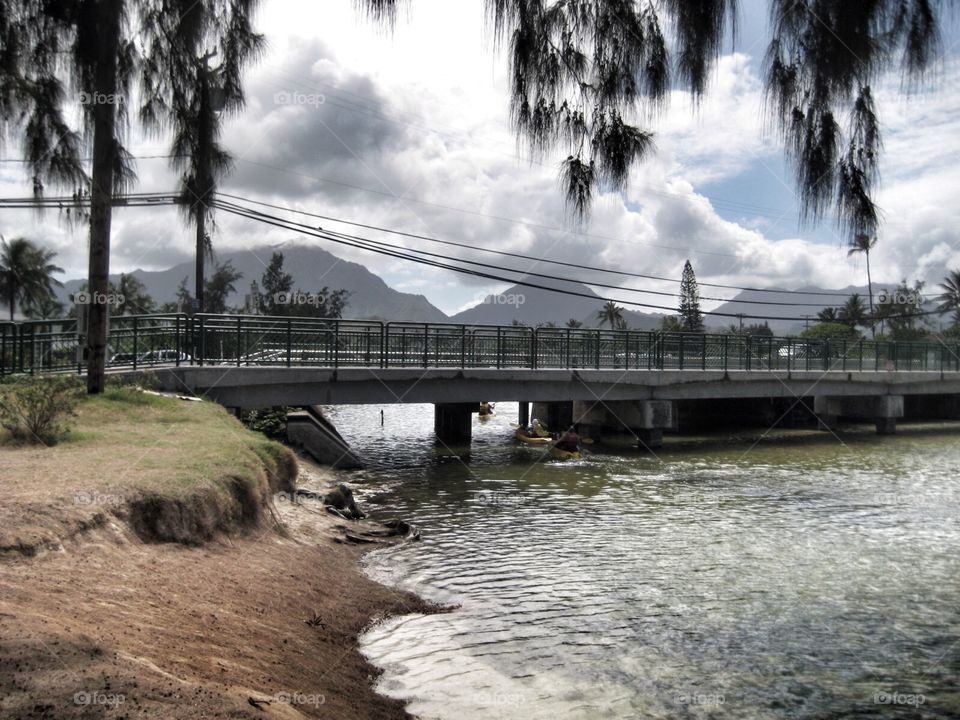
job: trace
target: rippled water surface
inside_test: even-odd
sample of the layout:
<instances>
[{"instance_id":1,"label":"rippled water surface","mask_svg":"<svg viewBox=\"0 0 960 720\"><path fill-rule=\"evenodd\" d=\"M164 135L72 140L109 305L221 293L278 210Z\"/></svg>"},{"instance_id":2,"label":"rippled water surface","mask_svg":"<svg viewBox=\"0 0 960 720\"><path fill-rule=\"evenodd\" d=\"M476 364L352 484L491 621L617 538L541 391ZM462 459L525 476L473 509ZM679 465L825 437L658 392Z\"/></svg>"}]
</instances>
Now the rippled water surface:
<instances>
[{"instance_id":1,"label":"rippled water surface","mask_svg":"<svg viewBox=\"0 0 960 720\"><path fill-rule=\"evenodd\" d=\"M472 446L449 448L434 443L432 406L387 407L382 429L378 408L340 407L329 411L343 434L366 456L382 464L355 477L361 500L370 510L415 520L424 540L368 555L368 570L376 579L460 608L450 614L400 616L374 628L364 637L364 652L385 670L380 691L408 700L410 712L425 718L780 718L960 717L960 434L908 434L892 438L808 439L717 444L647 455L625 448L598 449L579 462L545 461L537 450L516 447L509 423L516 418L516 405L502 404L493 419L475 422Z\"/></svg>"}]
</instances>

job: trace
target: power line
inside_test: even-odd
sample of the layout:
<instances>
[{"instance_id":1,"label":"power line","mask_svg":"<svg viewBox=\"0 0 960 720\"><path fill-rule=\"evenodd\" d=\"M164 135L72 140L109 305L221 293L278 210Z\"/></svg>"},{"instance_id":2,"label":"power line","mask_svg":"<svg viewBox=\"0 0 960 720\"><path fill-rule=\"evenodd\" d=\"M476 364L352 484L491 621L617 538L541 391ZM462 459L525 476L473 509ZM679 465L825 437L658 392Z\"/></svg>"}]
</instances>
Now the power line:
<instances>
[{"instance_id":1,"label":"power line","mask_svg":"<svg viewBox=\"0 0 960 720\"><path fill-rule=\"evenodd\" d=\"M246 198L228 193L218 192L218 196L227 197L244 202L315 218L415 239L487 253L585 270L643 279L680 283L677 279L618 270L531 256L523 254L472 246L467 244L351 221ZM701 286L752 292L835 297L849 297L843 293L764 289L703 282L697 282ZM703 298L728 301L733 299L711 298ZM737 301L764 304L760 301ZM652 291L648 291L654 294L665 294ZM586 283L602 286L598 283ZM797 305L814 305L799 303ZM765 304L780 304L771 302Z\"/></svg>"},{"instance_id":2,"label":"power line","mask_svg":"<svg viewBox=\"0 0 960 720\"><path fill-rule=\"evenodd\" d=\"M339 244L442 269L450 270L460 273L566 295L586 298L593 301L618 303L624 305L667 311L674 314L677 308L626 300L605 297L533 283L522 279L518 280L490 273L411 256L401 252L372 245L364 238L320 230L308 229L304 226L256 211L238 209L218 203L219 209L235 215ZM760 320L789 321L802 321L804 318L756 315L744 313L726 313L714 311L702 311L702 315L733 318L743 317ZM521 271L507 270L507 272L521 273Z\"/></svg>"},{"instance_id":3,"label":"power line","mask_svg":"<svg viewBox=\"0 0 960 720\"><path fill-rule=\"evenodd\" d=\"M393 250L410 252L429 257L449 259L465 264L518 274L529 277L536 277L554 281L574 283L635 293L641 293L676 298L681 294L662 291L632 288L573 278L562 277L525 270L511 268L459 258L453 258L443 255L413 248L399 248L391 244L364 238L362 241L368 244ZM778 301L740 300L741 303L758 305L800 307L823 307L823 303L798 303ZM216 207L236 209L268 217L272 216L231 203L219 201ZM320 228L315 228L326 233L350 240L361 241L359 237ZM700 300L728 302L735 299L701 296ZM292 225L311 230L315 229L305 224L285 221Z\"/></svg>"}]
</instances>

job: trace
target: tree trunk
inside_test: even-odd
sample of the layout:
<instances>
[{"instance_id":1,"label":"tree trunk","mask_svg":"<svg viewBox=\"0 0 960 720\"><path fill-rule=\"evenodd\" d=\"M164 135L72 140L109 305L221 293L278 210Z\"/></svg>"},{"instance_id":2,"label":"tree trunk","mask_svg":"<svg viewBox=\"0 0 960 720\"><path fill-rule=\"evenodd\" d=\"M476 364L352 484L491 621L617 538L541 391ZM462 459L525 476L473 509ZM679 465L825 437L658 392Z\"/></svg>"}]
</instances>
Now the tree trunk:
<instances>
[{"instance_id":1,"label":"tree trunk","mask_svg":"<svg viewBox=\"0 0 960 720\"><path fill-rule=\"evenodd\" d=\"M196 189L199 194L194 200L197 208L196 223L196 280L195 293L197 312L205 312L204 285L204 262L206 249L205 228L205 218L208 198L211 187L210 153L213 140L212 133L212 116L210 93L210 77L205 56L199 71L200 86L199 133L199 151L197 160Z\"/></svg>"},{"instance_id":2,"label":"tree trunk","mask_svg":"<svg viewBox=\"0 0 960 720\"><path fill-rule=\"evenodd\" d=\"M117 146L115 137L117 76L117 59L119 43L122 0L101 0L98 9L99 43L95 75L95 88L85 89L93 99L93 115L94 119L88 281L90 304L88 308L87 347L87 390L89 394L100 394L104 391L108 324L108 287L114 171L117 158Z\"/></svg>"},{"instance_id":3,"label":"tree trunk","mask_svg":"<svg viewBox=\"0 0 960 720\"><path fill-rule=\"evenodd\" d=\"M205 253L206 249L205 236L205 212L203 207L201 206L196 222L196 250L195 273L196 280L195 285L195 296L196 312L200 313L204 312L204 299Z\"/></svg>"}]
</instances>

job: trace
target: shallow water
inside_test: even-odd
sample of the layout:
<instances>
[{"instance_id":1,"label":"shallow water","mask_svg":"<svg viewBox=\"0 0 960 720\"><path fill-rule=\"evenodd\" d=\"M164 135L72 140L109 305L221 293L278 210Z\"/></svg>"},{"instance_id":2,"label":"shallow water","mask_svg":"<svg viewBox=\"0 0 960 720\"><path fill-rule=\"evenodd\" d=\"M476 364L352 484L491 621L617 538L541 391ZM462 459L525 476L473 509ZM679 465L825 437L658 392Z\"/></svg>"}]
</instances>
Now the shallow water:
<instances>
[{"instance_id":1,"label":"shallow water","mask_svg":"<svg viewBox=\"0 0 960 720\"><path fill-rule=\"evenodd\" d=\"M960 434L909 434L882 439L866 435L841 440L803 432L791 441L714 443L650 456L628 448L599 448L579 462L546 461L538 450L516 447L509 423L516 418L516 405L502 404L493 419L475 422L472 447L448 448L433 442L431 406L387 406L382 429L378 408L340 407L329 410L338 427L360 452L382 465L357 474L358 495L368 509L415 520L424 540L369 554L367 571L378 580L460 608L446 615L394 617L364 636L364 652L385 671L379 690L408 701L411 713L426 718L787 718L960 717Z\"/></svg>"}]
</instances>

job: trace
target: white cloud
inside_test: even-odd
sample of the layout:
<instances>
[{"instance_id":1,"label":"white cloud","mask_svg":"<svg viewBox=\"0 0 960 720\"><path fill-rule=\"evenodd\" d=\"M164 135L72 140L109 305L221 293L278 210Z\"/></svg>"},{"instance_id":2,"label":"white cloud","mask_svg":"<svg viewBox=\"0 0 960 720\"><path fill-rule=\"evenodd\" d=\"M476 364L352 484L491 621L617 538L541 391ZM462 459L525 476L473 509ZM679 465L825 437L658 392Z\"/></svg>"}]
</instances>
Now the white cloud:
<instances>
[{"instance_id":1,"label":"white cloud","mask_svg":"<svg viewBox=\"0 0 960 720\"><path fill-rule=\"evenodd\" d=\"M316 6L278 0L266 5L260 25L270 38L270 53L249 75L249 109L229 124L223 140L239 160L223 187L238 194L366 223L539 257L677 278L688 256L702 281L747 285L844 287L862 281L863 267L848 258L840 240L828 245L808 237L769 237L762 217L735 223L725 219L698 187L719 181L734 182L741 173L776 159L780 149L762 131L762 85L750 57L739 53L722 57L709 96L694 113L685 94L675 94L669 110L656 125L658 154L632 172L628 193L599 198L585 235L564 227L564 209L556 178L555 156L534 164L517 155L507 113L505 57L495 57L483 29L482 0L416 0L409 23L401 18L392 37L357 19L351 0L330 0ZM944 268L960 265L955 232L960 212L953 196L960 176L954 160L960 147L957 74L949 71L940 90L906 105L885 90L880 95L887 127L883 190L879 197L888 221L873 259L876 278L887 283L905 275L938 279ZM116 212L113 263L115 270L164 267L191 256L193 234L172 209ZM505 284L457 275L351 249L325 245L326 249L367 265L396 286L423 293L448 313ZM85 229L70 232L48 219L40 226L27 213L6 215L3 234L33 233L50 242L74 276L85 273ZM344 230L410 247L563 276L610 282L612 276L465 251L339 226ZM250 247L289 240L292 233L220 214L214 240L218 247ZM171 190L176 180L163 161L142 161L140 190ZM8 165L0 177L3 195L26 195L26 185ZM323 95L323 103L277 104L275 94ZM637 279L626 285L675 292L676 284ZM636 296L657 305L670 299ZM336 223L292 218L333 228ZM624 291L603 290L601 294L625 297ZM135 148L148 147L143 138L135 138ZM149 149L164 151L155 139Z\"/></svg>"}]
</instances>

